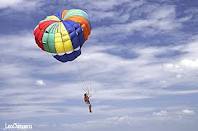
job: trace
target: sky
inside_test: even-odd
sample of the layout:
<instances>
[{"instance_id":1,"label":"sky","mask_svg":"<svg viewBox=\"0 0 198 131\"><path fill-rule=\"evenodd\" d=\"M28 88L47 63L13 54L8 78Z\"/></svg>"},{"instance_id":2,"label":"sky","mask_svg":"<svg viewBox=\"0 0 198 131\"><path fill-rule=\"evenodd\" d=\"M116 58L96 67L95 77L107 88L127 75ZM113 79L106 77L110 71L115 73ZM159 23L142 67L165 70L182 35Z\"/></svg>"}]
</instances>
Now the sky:
<instances>
[{"instance_id":1,"label":"sky","mask_svg":"<svg viewBox=\"0 0 198 131\"><path fill-rule=\"evenodd\" d=\"M11 124L15 122L20 123L31 123L34 131L62 131L66 130L75 131L107 131L131 131L132 129L136 131L197 131L198 127L197 123L198 119L198 7L198 1L194 0L81 0L53 0L49 1L43 0L0 0L0 44L1 48L0 57L0 130L4 129L6 123ZM45 52L38 48L34 41L33 30L39 22L47 16L52 15L63 9L72 9L75 8L81 9L86 11L90 18L92 30L90 37L83 46L81 56L71 62L61 63L53 58L52 55ZM91 100L93 108L93 113L88 113L88 107L83 102L83 93L85 88L89 88L92 95Z\"/></svg>"}]
</instances>

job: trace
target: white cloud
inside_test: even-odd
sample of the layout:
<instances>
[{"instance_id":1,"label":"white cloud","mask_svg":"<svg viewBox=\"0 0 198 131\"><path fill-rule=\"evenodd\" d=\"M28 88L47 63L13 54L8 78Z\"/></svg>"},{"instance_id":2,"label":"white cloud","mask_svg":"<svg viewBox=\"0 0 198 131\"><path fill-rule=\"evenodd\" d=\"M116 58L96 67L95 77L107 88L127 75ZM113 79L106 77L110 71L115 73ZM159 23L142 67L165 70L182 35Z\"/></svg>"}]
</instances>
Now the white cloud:
<instances>
[{"instance_id":1,"label":"white cloud","mask_svg":"<svg viewBox=\"0 0 198 131\"><path fill-rule=\"evenodd\" d=\"M191 115L195 114L194 110L187 109L183 109L182 112L182 113L187 115Z\"/></svg>"},{"instance_id":2,"label":"white cloud","mask_svg":"<svg viewBox=\"0 0 198 131\"><path fill-rule=\"evenodd\" d=\"M115 15L116 16L115 18L119 17L120 18L123 16L117 12L113 12L101 13L104 14L112 14L107 16L112 17L112 23L108 25L102 25L97 28L93 29L92 35L96 37L105 37L106 35L111 36L115 36L113 35L120 36L116 38L121 38L126 37L129 35L131 35L136 32L141 32L140 34L143 36L147 37L148 36L152 36L160 33L177 32L178 30L179 29L183 27L184 22L185 22L191 18L189 17L176 18L176 7L171 5L153 5L154 7L150 9L151 8L147 9L150 11L147 12L145 11L146 18L133 19L129 19L129 18L133 18L132 13L130 13L129 17L125 17L128 19L121 21L119 21L123 19L115 20L113 19ZM144 4L144 2L141 2L140 6ZM137 13L139 9L138 7L137 10L136 14L139 14ZM133 10L130 10L130 12L135 11ZM100 16L106 16L104 15L98 15ZM146 9L142 9L145 10L147 10ZM124 15L126 15L125 12ZM96 16L98 16L97 15L93 15ZM101 20L101 19L102 18L98 19Z\"/></svg>"},{"instance_id":3,"label":"white cloud","mask_svg":"<svg viewBox=\"0 0 198 131\"><path fill-rule=\"evenodd\" d=\"M123 1L115 0L104 0L88 1L84 1L78 2L71 0L68 2L75 5L75 6L78 5L78 7L86 10L87 11L88 11L91 21L101 21L104 19L109 19L113 22L119 23L120 22L122 23L127 21L129 19L131 12L130 12L131 10L140 6L144 4L145 3L144 0L138 0L140 1L132 0L121 0ZM123 5L126 4L128 5L127 8L121 8L114 10L117 6L117 8L122 5ZM126 10L128 11L123 11Z\"/></svg>"},{"instance_id":4,"label":"white cloud","mask_svg":"<svg viewBox=\"0 0 198 131\"><path fill-rule=\"evenodd\" d=\"M35 1L30 0L32 1L26 0L1 0L0 3L0 9L9 8L19 11L28 11L33 9L40 4L38 4L39 2L39 0L33 0Z\"/></svg>"},{"instance_id":5,"label":"white cloud","mask_svg":"<svg viewBox=\"0 0 198 131\"><path fill-rule=\"evenodd\" d=\"M165 68L170 70L171 72L171 70L174 71L172 70L177 71L182 71L186 69L191 70L197 69L198 67L198 59L194 58L196 59L189 59L184 57L184 58L176 63L170 63L164 64L164 66Z\"/></svg>"},{"instance_id":6,"label":"white cloud","mask_svg":"<svg viewBox=\"0 0 198 131\"><path fill-rule=\"evenodd\" d=\"M193 60L189 59L184 59L180 61L180 65L185 67L188 68L196 68L194 69L198 68L198 59Z\"/></svg>"},{"instance_id":7,"label":"white cloud","mask_svg":"<svg viewBox=\"0 0 198 131\"><path fill-rule=\"evenodd\" d=\"M181 123L186 122L190 122L184 118L186 118L184 114L182 115L178 113L181 112L182 108L180 107L174 107L176 108L171 108L167 110L161 110L158 112L156 112L152 113L152 111L154 110L145 110L146 114L143 115L139 114L137 116L133 114L125 114L125 112L126 111L122 110L116 114L112 115L107 115L105 118L101 117L97 119L96 120L94 116L94 119L90 120L91 119L77 123L63 124L63 128L69 128L75 130L99 130L106 129L109 127L116 130L119 129L125 129L126 131L126 126L129 131L133 128L133 129L137 128L137 131L141 127L146 124L151 125L159 126L158 124L163 125L163 127L169 123L168 125L173 125L178 124L181 128ZM191 117L191 120L196 120L193 116L189 116ZM149 128L146 128L149 126L146 126L146 127L143 131L147 130ZM132 112L133 112L132 108L131 111ZM150 115L149 115L150 113L152 114ZM157 127L156 131L158 129ZM154 129L156 128L151 128Z\"/></svg>"},{"instance_id":8,"label":"white cloud","mask_svg":"<svg viewBox=\"0 0 198 131\"><path fill-rule=\"evenodd\" d=\"M181 48L181 46L179 50L184 52L188 52L182 56L183 57L177 59L177 60L172 61L172 63L168 63L164 64L164 67L169 70L172 71L180 72L184 71L197 70L198 68L198 58L197 60L198 55L197 51L198 47L197 44L198 46L198 40L197 39L193 40L188 43Z\"/></svg>"},{"instance_id":9,"label":"white cloud","mask_svg":"<svg viewBox=\"0 0 198 131\"><path fill-rule=\"evenodd\" d=\"M45 86L47 84L42 80L37 80L36 83L36 85L41 86Z\"/></svg>"},{"instance_id":10,"label":"white cloud","mask_svg":"<svg viewBox=\"0 0 198 131\"><path fill-rule=\"evenodd\" d=\"M153 115L158 116L167 116L168 115L168 111L164 110L162 110L158 112L153 112Z\"/></svg>"},{"instance_id":11,"label":"white cloud","mask_svg":"<svg viewBox=\"0 0 198 131\"><path fill-rule=\"evenodd\" d=\"M175 15L176 11L175 12L175 7L170 5L167 6L167 5L163 6L159 7L161 8L157 8L151 12L150 13L148 16L148 18L153 19L163 20L170 19L175 19Z\"/></svg>"},{"instance_id":12,"label":"white cloud","mask_svg":"<svg viewBox=\"0 0 198 131\"><path fill-rule=\"evenodd\" d=\"M14 6L22 2L24 0L1 0L0 3L0 8L5 8Z\"/></svg>"},{"instance_id":13,"label":"white cloud","mask_svg":"<svg viewBox=\"0 0 198 131\"><path fill-rule=\"evenodd\" d=\"M170 119L174 119L181 118L186 116L190 116L195 114L195 111L190 109L181 109L184 107L173 107L175 108L170 108L166 110L161 110L157 112L153 112L152 115L160 118L165 118L166 120L166 118Z\"/></svg>"}]
</instances>

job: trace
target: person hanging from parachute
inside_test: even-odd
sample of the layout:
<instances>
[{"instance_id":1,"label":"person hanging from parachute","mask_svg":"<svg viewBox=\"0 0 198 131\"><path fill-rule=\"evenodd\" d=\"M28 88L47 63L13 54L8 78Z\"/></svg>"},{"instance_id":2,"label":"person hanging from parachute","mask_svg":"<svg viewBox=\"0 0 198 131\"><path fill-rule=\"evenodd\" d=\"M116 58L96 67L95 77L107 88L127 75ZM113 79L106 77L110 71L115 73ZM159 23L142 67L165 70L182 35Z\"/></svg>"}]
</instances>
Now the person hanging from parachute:
<instances>
[{"instance_id":1,"label":"person hanging from parachute","mask_svg":"<svg viewBox=\"0 0 198 131\"><path fill-rule=\"evenodd\" d=\"M92 106L90 102L90 99L91 95L88 88L87 90L86 90L82 89L85 91L84 96L84 102L88 105L89 109L89 112L92 113Z\"/></svg>"},{"instance_id":2,"label":"person hanging from parachute","mask_svg":"<svg viewBox=\"0 0 198 131\"><path fill-rule=\"evenodd\" d=\"M55 54L55 55L52 56L57 60L61 62L66 63L74 60L81 55L81 49L83 45L88 38L91 32L91 26L90 21L88 15L85 11L78 9L71 9L69 10L63 10L54 15L48 16L37 25L34 30L34 34L36 43L40 49L41 48L44 51ZM89 104L89 111L92 112L91 108L90 99L89 101L90 96L89 92L88 92L84 94L84 99L85 103Z\"/></svg>"}]
</instances>

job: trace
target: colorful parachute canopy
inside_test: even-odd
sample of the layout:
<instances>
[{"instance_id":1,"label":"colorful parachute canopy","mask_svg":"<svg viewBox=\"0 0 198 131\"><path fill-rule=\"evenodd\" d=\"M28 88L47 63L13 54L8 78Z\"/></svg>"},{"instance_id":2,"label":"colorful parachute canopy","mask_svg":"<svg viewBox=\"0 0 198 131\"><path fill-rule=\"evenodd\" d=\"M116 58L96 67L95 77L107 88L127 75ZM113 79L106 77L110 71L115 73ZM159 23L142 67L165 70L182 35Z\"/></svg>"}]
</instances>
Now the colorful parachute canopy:
<instances>
[{"instance_id":1,"label":"colorful parachute canopy","mask_svg":"<svg viewBox=\"0 0 198 131\"><path fill-rule=\"evenodd\" d=\"M63 62L71 61L78 57L81 53L81 48L86 40L87 40L89 36L91 31L90 22L88 16L88 14L82 10L78 9L72 9L70 10L64 10L56 14L57 15L48 16L42 21L40 21L40 22L34 30L34 32L35 40L37 44L41 49L50 53L53 53L58 54L53 57L60 61ZM64 55L58 55L61 54L64 53Z\"/></svg>"}]
</instances>

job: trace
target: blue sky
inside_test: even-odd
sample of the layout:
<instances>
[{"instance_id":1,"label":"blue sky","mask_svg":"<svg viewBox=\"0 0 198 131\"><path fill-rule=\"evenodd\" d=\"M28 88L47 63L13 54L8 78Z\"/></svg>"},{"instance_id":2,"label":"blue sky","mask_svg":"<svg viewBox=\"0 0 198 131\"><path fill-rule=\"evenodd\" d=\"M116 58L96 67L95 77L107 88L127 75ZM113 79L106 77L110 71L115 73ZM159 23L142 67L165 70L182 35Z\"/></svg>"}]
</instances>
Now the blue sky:
<instances>
[{"instance_id":1,"label":"blue sky","mask_svg":"<svg viewBox=\"0 0 198 131\"><path fill-rule=\"evenodd\" d=\"M0 62L0 129L4 129L4 124L16 122L20 123L32 123L34 131L61 131L65 130L76 131L99 131L103 130L116 131L124 130L129 131L133 130L140 131L197 131L198 111L198 51L198 2L194 0L99 0L53 0L49 1L43 0L0 0L0 7L1 27L0 34L1 55ZM88 41L84 44L81 56L73 62L65 63L61 63L57 61L50 55L40 50L35 43L32 33L34 28L40 20L44 19L47 15L51 15L64 8L68 9L79 8L87 11L90 17L92 28L92 32ZM83 93L83 88L87 86L91 88L92 96L91 101L93 105L93 113L89 115L87 107L82 101Z\"/></svg>"}]
</instances>

